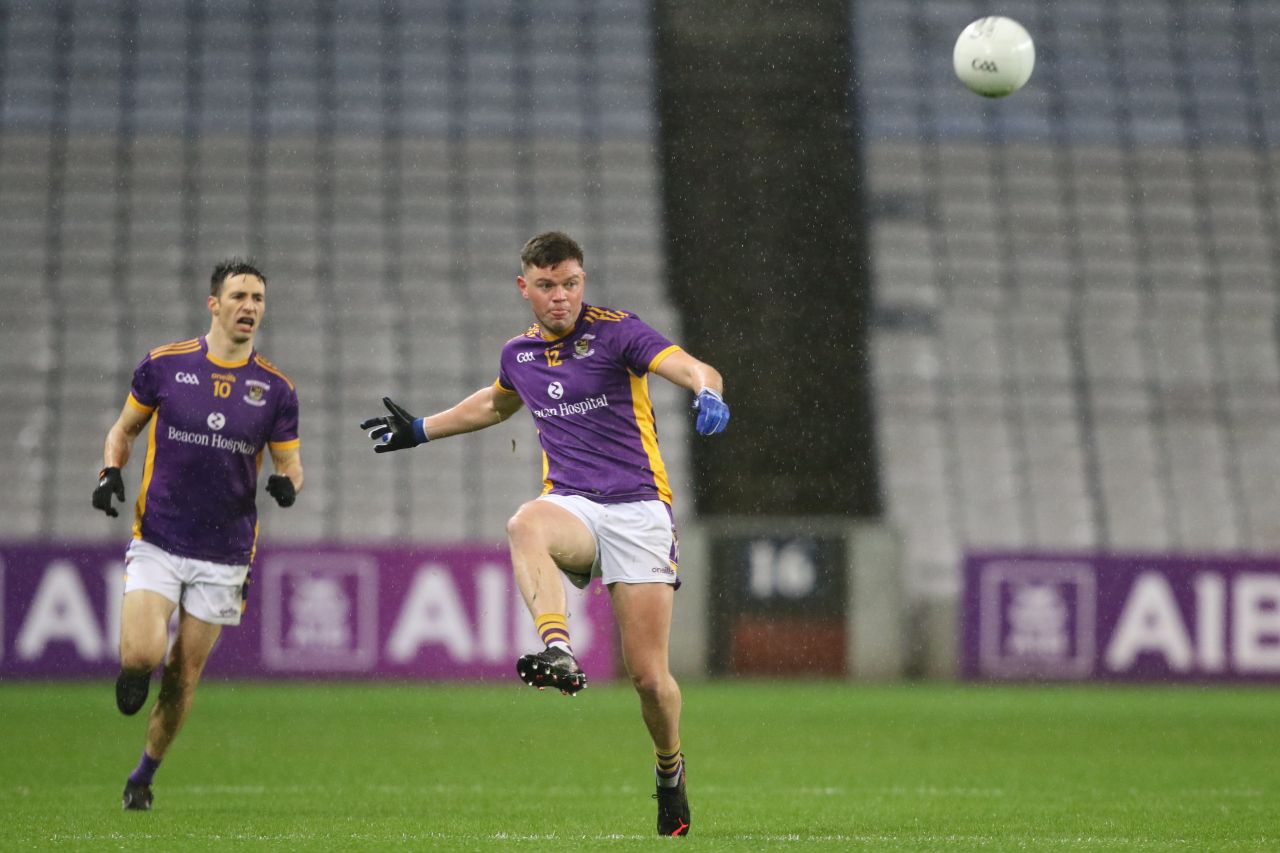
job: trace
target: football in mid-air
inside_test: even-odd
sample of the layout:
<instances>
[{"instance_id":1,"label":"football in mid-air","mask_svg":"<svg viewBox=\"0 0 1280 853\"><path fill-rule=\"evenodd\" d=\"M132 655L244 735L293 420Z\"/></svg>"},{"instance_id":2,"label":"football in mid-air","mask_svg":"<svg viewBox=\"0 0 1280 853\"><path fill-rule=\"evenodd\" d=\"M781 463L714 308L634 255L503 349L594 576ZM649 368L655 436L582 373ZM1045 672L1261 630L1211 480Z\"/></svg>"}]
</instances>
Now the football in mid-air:
<instances>
[{"instance_id":1,"label":"football in mid-air","mask_svg":"<svg viewBox=\"0 0 1280 853\"><path fill-rule=\"evenodd\" d=\"M974 21L962 31L956 42L953 53L954 71L967 88L980 95L993 98L1006 96L1020 89L1030 79L1035 63L1035 46L1030 34L1017 22L1004 16L987 16Z\"/></svg>"}]
</instances>

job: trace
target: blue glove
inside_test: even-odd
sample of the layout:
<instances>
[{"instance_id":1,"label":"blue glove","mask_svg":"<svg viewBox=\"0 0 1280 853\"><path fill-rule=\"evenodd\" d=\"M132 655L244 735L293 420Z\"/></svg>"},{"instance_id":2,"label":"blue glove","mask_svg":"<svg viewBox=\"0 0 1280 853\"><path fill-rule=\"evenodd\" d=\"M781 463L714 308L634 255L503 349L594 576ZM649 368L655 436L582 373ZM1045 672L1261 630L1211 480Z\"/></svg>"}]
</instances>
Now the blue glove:
<instances>
[{"instance_id":1,"label":"blue glove","mask_svg":"<svg viewBox=\"0 0 1280 853\"><path fill-rule=\"evenodd\" d=\"M693 408L698 412L695 427L697 432L702 435L718 434L724 430L730 418L729 408L719 393L710 389L704 389L698 395L693 404Z\"/></svg>"}]
</instances>

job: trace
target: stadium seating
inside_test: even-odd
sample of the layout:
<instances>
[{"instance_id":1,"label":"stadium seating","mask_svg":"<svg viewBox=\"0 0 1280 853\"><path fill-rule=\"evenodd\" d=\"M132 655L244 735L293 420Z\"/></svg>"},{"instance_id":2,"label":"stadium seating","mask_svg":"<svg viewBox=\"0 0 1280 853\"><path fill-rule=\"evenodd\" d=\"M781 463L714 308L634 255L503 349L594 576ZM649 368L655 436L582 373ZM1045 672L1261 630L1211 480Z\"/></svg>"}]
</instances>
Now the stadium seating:
<instances>
[{"instance_id":1,"label":"stadium seating","mask_svg":"<svg viewBox=\"0 0 1280 853\"><path fill-rule=\"evenodd\" d=\"M1271 4L1162 0L1006 3L999 11L1024 23L1036 38L1038 66L1026 90L992 103L966 92L951 75L951 46L960 30L981 11L961 0L864 0L853 6L858 96L870 185L877 296L876 385L889 512L905 538L912 586L918 596L948 599L957 591L959 560L966 551L1008 549L1215 552L1276 550L1280 493L1262 485L1276 473L1280 438L1276 315L1277 133L1276 65L1265 48L1280 34L1280 11Z\"/></svg>"},{"instance_id":2,"label":"stadium seating","mask_svg":"<svg viewBox=\"0 0 1280 853\"><path fill-rule=\"evenodd\" d=\"M528 326L527 308L514 292L518 246L537 229L562 228L577 234L587 249L594 301L633 309L677 338L680 332L663 283L648 3L635 0L525 4L511 0L294 0L179 4L156 0L107 0L101 3L7 3L0 7L0 290L5 306L0 322L0 441L0 537L94 539L122 534L123 527L91 510L88 499L106 430L123 403L131 370L149 347L204 332L206 281L214 261L230 254L254 254L269 276L270 312L258 346L297 382L302 399L307 512L283 512L264 500L264 536L285 539L497 539L518 501L537 493L541 468L535 438L524 418L445 448L420 451L407 466L374 457L356 425L390 393L421 414L443 407L495 379L500 344ZM654 386L670 466L678 488L685 480L686 396ZM569 61L537 49L550 38L573 41Z\"/></svg>"}]
</instances>

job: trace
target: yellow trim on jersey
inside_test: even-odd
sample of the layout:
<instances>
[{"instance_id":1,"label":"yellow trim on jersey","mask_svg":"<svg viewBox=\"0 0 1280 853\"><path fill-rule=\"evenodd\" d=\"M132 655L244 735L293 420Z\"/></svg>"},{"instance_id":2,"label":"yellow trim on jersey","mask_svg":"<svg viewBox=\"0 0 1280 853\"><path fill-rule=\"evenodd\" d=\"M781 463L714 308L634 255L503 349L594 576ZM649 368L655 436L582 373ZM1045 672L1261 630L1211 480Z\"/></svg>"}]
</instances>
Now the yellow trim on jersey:
<instances>
[{"instance_id":1,"label":"yellow trim on jersey","mask_svg":"<svg viewBox=\"0 0 1280 853\"><path fill-rule=\"evenodd\" d=\"M499 379L495 379L494 386L497 390L505 394L515 396L519 392L502 386Z\"/></svg>"},{"instance_id":2,"label":"yellow trim on jersey","mask_svg":"<svg viewBox=\"0 0 1280 853\"><path fill-rule=\"evenodd\" d=\"M647 375L641 376L630 376L633 410L643 446L654 474L654 482L658 492L658 498L668 505L672 505L672 495L666 470L659 450L655 419L651 400L648 393Z\"/></svg>"},{"instance_id":3,"label":"yellow trim on jersey","mask_svg":"<svg viewBox=\"0 0 1280 853\"><path fill-rule=\"evenodd\" d=\"M542 469L543 489L540 495L547 495L552 489L554 484L549 480L549 461L546 453L544 450L541 455L542 457Z\"/></svg>"},{"instance_id":4,"label":"yellow trim on jersey","mask_svg":"<svg viewBox=\"0 0 1280 853\"><path fill-rule=\"evenodd\" d=\"M254 528L249 560L251 565L256 554L256 549L259 532L260 519L256 518ZM255 459L255 482L261 469L264 457L264 452L260 450Z\"/></svg>"},{"instance_id":5,"label":"yellow trim on jersey","mask_svg":"<svg viewBox=\"0 0 1280 853\"><path fill-rule=\"evenodd\" d=\"M144 462L142 477L138 498L135 505L135 519L133 529L133 536L137 539L142 539L142 519L145 512L147 494L154 470L154 460L156 449L156 431L159 418L152 418L148 430L148 447Z\"/></svg>"},{"instance_id":6,"label":"yellow trim on jersey","mask_svg":"<svg viewBox=\"0 0 1280 853\"><path fill-rule=\"evenodd\" d=\"M629 312L609 309L594 306L590 306L584 313L584 319L589 323L593 323L601 320L615 322L619 322L632 316Z\"/></svg>"},{"instance_id":7,"label":"yellow trim on jersey","mask_svg":"<svg viewBox=\"0 0 1280 853\"><path fill-rule=\"evenodd\" d=\"M576 327L576 322L575 325L568 330L558 335L550 336L548 335L547 330L539 325L539 335L542 340L546 342L552 342L560 340L566 337L572 333Z\"/></svg>"},{"instance_id":8,"label":"yellow trim on jersey","mask_svg":"<svg viewBox=\"0 0 1280 853\"><path fill-rule=\"evenodd\" d=\"M150 414L154 412L156 407L154 406L147 406L138 401L131 392L127 396L126 403L144 414Z\"/></svg>"},{"instance_id":9,"label":"yellow trim on jersey","mask_svg":"<svg viewBox=\"0 0 1280 853\"><path fill-rule=\"evenodd\" d=\"M300 447L300 439L296 438L295 439L277 442L268 442L269 448L273 451L281 451L294 449Z\"/></svg>"},{"instance_id":10,"label":"yellow trim on jersey","mask_svg":"<svg viewBox=\"0 0 1280 853\"><path fill-rule=\"evenodd\" d=\"M149 352L149 356L154 359L161 356L185 354L196 351L200 349L200 338L167 344L153 349Z\"/></svg>"},{"instance_id":11,"label":"yellow trim on jersey","mask_svg":"<svg viewBox=\"0 0 1280 853\"><path fill-rule=\"evenodd\" d=\"M218 358L206 351L206 359L219 367L231 369L243 367L249 364L250 358L245 358L244 360L235 362L227 361Z\"/></svg>"},{"instance_id":12,"label":"yellow trim on jersey","mask_svg":"<svg viewBox=\"0 0 1280 853\"><path fill-rule=\"evenodd\" d=\"M678 345L672 344L657 354L650 362L648 366L648 371L652 372L669 356L682 348Z\"/></svg>"},{"instance_id":13,"label":"yellow trim on jersey","mask_svg":"<svg viewBox=\"0 0 1280 853\"><path fill-rule=\"evenodd\" d=\"M272 363L260 355L254 355L254 362L260 367L284 380L291 390L295 389L295 384L277 367Z\"/></svg>"}]
</instances>

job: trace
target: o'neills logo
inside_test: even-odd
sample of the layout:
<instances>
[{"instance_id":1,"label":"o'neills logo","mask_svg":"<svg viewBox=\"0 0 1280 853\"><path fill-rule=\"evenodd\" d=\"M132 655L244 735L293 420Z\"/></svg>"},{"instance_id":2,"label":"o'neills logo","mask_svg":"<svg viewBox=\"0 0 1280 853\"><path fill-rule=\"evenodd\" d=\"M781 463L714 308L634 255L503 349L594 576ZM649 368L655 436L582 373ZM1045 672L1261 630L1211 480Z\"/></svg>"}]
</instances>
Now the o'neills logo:
<instances>
[{"instance_id":1,"label":"o'neills logo","mask_svg":"<svg viewBox=\"0 0 1280 853\"><path fill-rule=\"evenodd\" d=\"M534 416L540 418L558 417L582 414L600 408L608 407L607 395L601 395L597 397L589 397L580 402L572 403L562 402L558 406L545 408L533 411Z\"/></svg>"}]
</instances>

